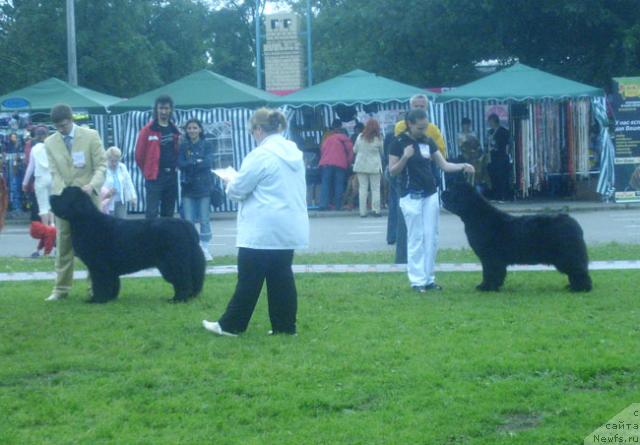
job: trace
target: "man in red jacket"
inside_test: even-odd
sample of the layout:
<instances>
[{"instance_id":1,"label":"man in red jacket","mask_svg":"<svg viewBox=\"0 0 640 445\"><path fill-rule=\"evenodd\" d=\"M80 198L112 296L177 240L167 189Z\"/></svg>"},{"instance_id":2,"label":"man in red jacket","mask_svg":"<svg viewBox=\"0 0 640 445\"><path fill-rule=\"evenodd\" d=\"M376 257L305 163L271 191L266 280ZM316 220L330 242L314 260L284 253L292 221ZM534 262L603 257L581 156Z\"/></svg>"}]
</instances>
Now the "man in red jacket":
<instances>
[{"instance_id":1,"label":"man in red jacket","mask_svg":"<svg viewBox=\"0 0 640 445\"><path fill-rule=\"evenodd\" d=\"M177 164L180 131L171 120L173 109L173 101L169 95L161 95L155 101L153 113L153 119L139 132L135 150L135 159L145 178L146 204L145 218L155 218L159 215L165 217L172 217L175 211L178 189L176 168Z\"/></svg>"}]
</instances>

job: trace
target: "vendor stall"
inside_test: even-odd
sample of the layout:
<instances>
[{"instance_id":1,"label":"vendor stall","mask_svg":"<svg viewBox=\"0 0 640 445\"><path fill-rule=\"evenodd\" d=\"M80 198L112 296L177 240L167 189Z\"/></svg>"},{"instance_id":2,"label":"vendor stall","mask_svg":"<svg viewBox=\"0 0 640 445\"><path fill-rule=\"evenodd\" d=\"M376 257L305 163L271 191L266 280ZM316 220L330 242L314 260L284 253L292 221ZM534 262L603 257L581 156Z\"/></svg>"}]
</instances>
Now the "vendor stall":
<instances>
[{"instance_id":1,"label":"vendor stall","mask_svg":"<svg viewBox=\"0 0 640 445\"><path fill-rule=\"evenodd\" d=\"M511 183L517 197L540 195L551 197L586 195L597 192L606 197L609 189L607 184L611 181L608 164L610 144L607 144L606 123L602 123L600 117L605 105L604 93L601 89L569 80L518 63L496 73L441 94L436 100L444 106L447 136L453 142L461 128L463 118L468 118L483 148L488 151L489 144L487 119L489 115L496 114L510 134L509 155L511 163ZM450 145L454 157L460 152L459 147L454 143Z\"/></svg>"},{"instance_id":2,"label":"vendor stall","mask_svg":"<svg viewBox=\"0 0 640 445\"><path fill-rule=\"evenodd\" d=\"M320 158L320 145L333 120L339 118L342 122L342 127L352 136L356 123L365 123L371 116L378 120L383 133L392 132L395 124L409 108L409 100L413 95L421 94L431 97L429 113L430 120L442 129L444 121L443 107L433 101L435 94L426 90L399 82L358 69L279 98L273 104L282 108L289 122L289 136L303 150L307 169L308 202L312 207L316 193L312 190L319 185L318 162Z\"/></svg>"},{"instance_id":3,"label":"vendor stall","mask_svg":"<svg viewBox=\"0 0 640 445\"><path fill-rule=\"evenodd\" d=\"M10 211L23 211L26 202L21 189L22 177L26 168L25 147L29 147L29 132L32 122L49 123L49 114L52 107L59 103L66 103L73 108L75 121L80 124L87 124L96 129L105 142L108 134L107 119L108 107L122 98L104 94L84 87L75 87L55 77L0 96L0 151L0 168L7 184L9 192Z\"/></svg>"},{"instance_id":4,"label":"vendor stall","mask_svg":"<svg viewBox=\"0 0 640 445\"><path fill-rule=\"evenodd\" d=\"M274 95L207 70L201 70L178 80L130 99L118 103L111 107L114 142L122 151L123 159L130 172L139 197L137 207L129 210L143 212L145 207L144 179L135 162L134 156L135 146L140 129L152 119L152 110L155 99L162 94L167 94L173 99L175 111L174 118L179 127L191 118L198 118L203 124L206 137L212 141L216 150L215 159L216 167L223 168L229 166L239 169L241 162L255 145L249 130L249 120L255 109L266 104L276 98ZM235 209L235 205L229 201L217 210L224 211Z\"/></svg>"}]
</instances>

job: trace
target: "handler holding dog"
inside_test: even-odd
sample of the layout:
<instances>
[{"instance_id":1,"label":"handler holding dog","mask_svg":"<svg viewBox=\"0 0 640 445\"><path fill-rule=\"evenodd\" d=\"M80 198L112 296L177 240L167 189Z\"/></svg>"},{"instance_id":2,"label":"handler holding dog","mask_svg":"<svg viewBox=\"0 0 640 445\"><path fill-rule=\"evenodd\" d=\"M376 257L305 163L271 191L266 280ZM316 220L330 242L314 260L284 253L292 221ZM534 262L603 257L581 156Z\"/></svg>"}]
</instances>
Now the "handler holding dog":
<instances>
[{"instance_id":1,"label":"handler holding dog","mask_svg":"<svg viewBox=\"0 0 640 445\"><path fill-rule=\"evenodd\" d=\"M399 205L405 219L407 228L407 267L409 280L413 289L421 293L431 290L442 290L441 286L435 283L434 267L437 250L439 211L439 201L435 178L432 171L432 162L447 173L457 172L474 173L473 165L465 163L452 163L445 160L433 139L424 134L429 124L425 110L413 109L406 116L407 130L398 136L390 150L389 161L389 171L392 176L400 176L398 181L400 198Z\"/></svg>"},{"instance_id":2,"label":"handler holding dog","mask_svg":"<svg viewBox=\"0 0 640 445\"><path fill-rule=\"evenodd\" d=\"M99 196L101 188L105 180L105 174L107 166L106 158L101 139L96 131L78 126L74 124L72 110L67 104L58 104L51 109L51 119L57 131L44 141L52 180L51 195L60 195L65 187L72 186L78 186L91 197L95 204L99 208ZM45 301L56 301L66 297L71 289L73 274L74 251L72 246L69 222L56 216L57 240L57 250L55 263L56 279L53 292Z\"/></svg>"},{"instance_id":3,"label":"handler holding dog","mask_svg":"<svg viewBox=\"0 0 640 445\"><path fill-rule=\"evenodd\" d=\"M266 280L269 315L272 327L271 334L296 334L297 293L292 268L294 250L308 246L309 228L306 201L305 167L302 153L294 143L285 139L280 133L286 129L286 119L280 111L263 108L256 111L250 121L252 133L258 146L243 160L238 176L227 184L227 197L240 202L237 225L238 267L238 280L234 294L221 318L214 322L203 320L204 328L218 335L234 336L246 330L265 280Z\"/></svg>"}]
</instances>

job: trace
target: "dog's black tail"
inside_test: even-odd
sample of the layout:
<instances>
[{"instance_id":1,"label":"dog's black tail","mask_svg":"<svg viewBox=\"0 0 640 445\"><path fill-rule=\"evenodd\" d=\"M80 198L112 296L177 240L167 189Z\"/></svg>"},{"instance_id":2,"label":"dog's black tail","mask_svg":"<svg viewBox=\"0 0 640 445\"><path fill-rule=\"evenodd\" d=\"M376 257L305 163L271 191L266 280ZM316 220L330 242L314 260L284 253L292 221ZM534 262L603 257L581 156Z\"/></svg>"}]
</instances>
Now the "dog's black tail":
<instances>
[{"instance_id":1,"label":"dog's black tail","mask_svg":"<svg viewBox=\"0 0 640 445\"><path fill-rule=\"evenodd\" d=\"M192 243L194 247L191 251L191 259L190 257L191 264L192 284L193 292L192 297L197 296L202 291L206 269L206 262L202 251L199 245L199 237L197 231L191 225L192 231Z\"/></svg>"}]
</instances>

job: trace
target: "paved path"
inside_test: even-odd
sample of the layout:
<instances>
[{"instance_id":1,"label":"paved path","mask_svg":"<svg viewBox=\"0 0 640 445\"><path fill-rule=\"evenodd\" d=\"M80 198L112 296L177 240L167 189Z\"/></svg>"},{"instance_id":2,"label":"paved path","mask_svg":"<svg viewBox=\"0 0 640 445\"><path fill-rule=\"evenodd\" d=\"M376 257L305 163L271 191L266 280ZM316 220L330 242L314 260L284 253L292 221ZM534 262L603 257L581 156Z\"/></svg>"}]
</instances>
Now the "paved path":
<instances>
[{"instance_id":1,"label":"paved path","mask_svg":"<svg viewBox=\"0 0 640 445\"><path fill-rule=\"evenodd\" d=\"M293 265L294 273L402 273L406 272L406 265L400 264L356 264L350 265ZM17 272L15 273L0 273L0 282L23 281L33 281L54 280L55 272ZM589 270L640 270L640 260L634 261L592 261L589 266ZM478 272L482 270L481 265L476 263L441 263L436 265L436 272ZM214 275L237 274L237 269L235 265L218 266L208 267L206 271L207 275ZM551 271L556 269L551 266L537 265L509 266L508 271ZM148 269L134 274L127 275L123 278L136 278L159 277L159 272L155 269ZM75 271L73 279L86 279L87 271Z\"/></svg>"},{"instance_id":2,"label":"paved path","mask_svg":"<svg viewBox=\"0 0 640 445\"><path fill-rule=\"evenodd\" d=\"M386 218L361 218L357 215L333 212L333 215L321 214L310 219L310 245L308 249L299 251L299 253L388 251L391 257L395 247L386 244ZM640 244L640 207L616 210L609 209L599 211L587 209L570 213L581 225L588 245L606 243L614 241L623 244ZM0 256L9 256L28 257L35 248L37 242L29 237L27 225L11 225L6 226L0 234ZM235 255L236 224L235 219L226 218L213 220L213 236L211 247L214 256ZM453 248L458 249L468 246L462 223L458 217L446 211L442 211L440 220L439 249Z\"/></svg>"}]
</instances>

